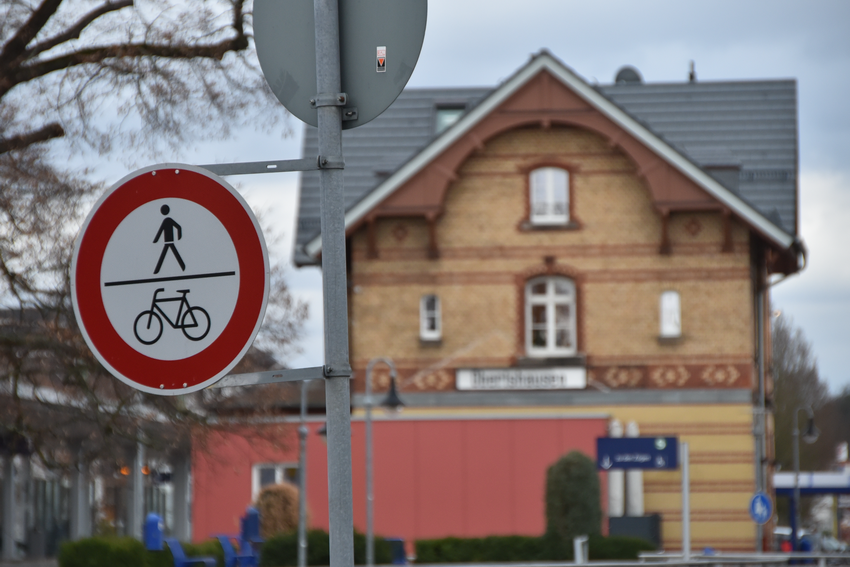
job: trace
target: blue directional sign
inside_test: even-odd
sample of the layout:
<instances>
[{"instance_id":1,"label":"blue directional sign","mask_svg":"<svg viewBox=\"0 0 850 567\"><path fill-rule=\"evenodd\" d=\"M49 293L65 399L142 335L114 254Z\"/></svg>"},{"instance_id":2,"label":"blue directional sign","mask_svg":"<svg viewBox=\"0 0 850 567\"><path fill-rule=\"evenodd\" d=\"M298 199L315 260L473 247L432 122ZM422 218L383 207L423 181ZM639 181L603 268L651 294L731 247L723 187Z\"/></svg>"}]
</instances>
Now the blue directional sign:
<instances>
[{"instance_id":1,"label":"blue directional sign","mask_svg":"<svg viewBox=\"0 0 850 567\"><path fill-rule=\"evenodd\" d=\"M678 441L676 437L626 437L618 438L606 437L597 439L597 468L602 470L615 469L678 469Z\"/></svg>"},{"instance_id":2,"label":"blue directional sign","mask_svg":"<svg viewBox=\"0 0 850 567\"><path fill-rule=\"evenodd\" d=\"M751 499L749 507L749 512L753 521L760 525L766 524L771 519L773 512L773 506L772 501L768 495L763 492L756 492Z\"/></svg>"}]
</instances>

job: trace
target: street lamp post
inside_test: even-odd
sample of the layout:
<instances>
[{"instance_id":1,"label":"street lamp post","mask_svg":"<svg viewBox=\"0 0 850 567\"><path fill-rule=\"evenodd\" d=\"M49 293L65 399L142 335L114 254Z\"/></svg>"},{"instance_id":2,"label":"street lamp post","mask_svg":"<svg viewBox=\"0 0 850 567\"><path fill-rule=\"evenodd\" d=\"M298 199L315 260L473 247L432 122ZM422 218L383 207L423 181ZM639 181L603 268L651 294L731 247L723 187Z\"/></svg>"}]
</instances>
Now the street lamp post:
<instances>
[{"instance_id":1,"label":"street lamp post","mask_svg":"<svg viewBox=\"0 0 850 567\"><path fill-rule=\"evenodd\" d=\"M375 563L374 552L373 511L373 461L372 438L372 409L373 401L371 395L372 391L371 384L371 374L374 366L378 363L386 364L390 370L390 389L387 397L380 405L392 409L397 409L403 404L398 397L395 385L396 375L396 369L392 360L387 358L379 357L369 361L366 370L365 404L366 414L365 422L366 450L366 513L367 517L366 550L367 554L366 561L368 567L373 567Z\"/></svg>"},{"instance_id":2,"label":"street lamp post","mask_svg":"<svg viewBox=\"0 0 850 567\"><path fill-rule=\"evenodd\" d=\"M798 537L801 521L800 502L800 465L799 446L800 434L798 422L798 414L800 410L806 410L809 420L806 429L802 436L804 441L809 444L813 443L818 439L819 432L814 423L814 413L810 406L796 407L793 416L793 459L795 476L793 497L794 517L794 522L791 536L792 540L793 550L797 551L799 546Z\"/></svg>"}]
</instances>

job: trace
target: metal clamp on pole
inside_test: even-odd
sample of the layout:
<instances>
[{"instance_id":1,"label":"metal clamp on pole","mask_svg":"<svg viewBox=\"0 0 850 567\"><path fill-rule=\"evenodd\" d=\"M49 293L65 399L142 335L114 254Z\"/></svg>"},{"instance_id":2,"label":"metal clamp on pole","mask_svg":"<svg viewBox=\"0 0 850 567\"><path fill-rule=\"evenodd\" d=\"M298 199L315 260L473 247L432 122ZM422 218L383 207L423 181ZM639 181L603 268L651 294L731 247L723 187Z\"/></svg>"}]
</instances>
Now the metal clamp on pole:
<instances>
[{"instance_id":1,"label":"metal clamp on pole","mask_svg":"<svg viewBox=\"0 0 850 567\"><path fill-rule=\"evenodd\" d=\"M344 160L342 156L325 156L319 155L317 158L317 164L320 169L344 169L345 164Z\"/></svg>"},{"instance_id":2,"label":"metal clamp on pole","mask_svg":"<svg viewBox=\"0 0 850 567\"><path fill-rule=\"evenodd\" d=\"M346 93L339 93L335 94L318 94L309 101L312 108L316 108L330 106L344 106L348 100Z\"/></svg>"},{"instance_id":3,"label":"metal clamp on pole","mask_svg":"<svg viewBox=\"0 0 850 567\"><path fill-rule=\"evenodd\" d=\"M352 375L352 371L351 367L347 365L341 368L326 366L323 367L323 374L325 378L344 377L349 379Z\"/></svg>"}]
</instances>

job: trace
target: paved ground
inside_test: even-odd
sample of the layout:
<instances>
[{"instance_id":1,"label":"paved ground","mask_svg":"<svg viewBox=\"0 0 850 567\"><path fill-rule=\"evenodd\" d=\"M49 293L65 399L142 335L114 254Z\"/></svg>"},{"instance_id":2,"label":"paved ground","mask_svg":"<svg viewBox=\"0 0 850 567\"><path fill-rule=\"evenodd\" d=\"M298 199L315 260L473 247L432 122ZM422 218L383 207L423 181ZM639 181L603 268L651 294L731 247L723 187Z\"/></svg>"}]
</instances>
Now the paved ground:
<instances>
[{"instance_id":1,"label":"paved ground","mask_svg":"<svg viewBox=\"0 0 850 567\"><path fill-rule=\"evenodd\" d=\"M29 560L24 560L12 562L8 562L0 561L0 567L58 567L58 563L56 559L31 559Z\"/></svg>"}]
</instances>

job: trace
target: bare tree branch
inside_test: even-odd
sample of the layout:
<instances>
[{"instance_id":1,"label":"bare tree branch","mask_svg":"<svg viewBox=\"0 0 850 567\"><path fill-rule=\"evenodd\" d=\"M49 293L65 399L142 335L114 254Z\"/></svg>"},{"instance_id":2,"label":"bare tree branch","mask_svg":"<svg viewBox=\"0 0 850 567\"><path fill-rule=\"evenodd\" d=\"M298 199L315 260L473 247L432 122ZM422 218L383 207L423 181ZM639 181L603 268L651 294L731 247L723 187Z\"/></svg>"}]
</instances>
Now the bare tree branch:
<instances>
[{"instance_id":1,"label":"bare tree branch","mask_svg":"<svg viewBox=\"0 0 850 567\"><path fill-rule=\"evenodd\" d=\"M4 139L0 138L0 155L15 150L27 147L33 144L64 136L65 132L61 125L57 123L51 123L37 130L24 134L19 135Z\"/></svg>"},{"instance_id":2,"label":"bare tree branch","mask_svg":"<svg viewBox=\"0 0 850 567\"><path fill-rule=\"evenodd\" d=\"M32 13L30 17L6 43L0 53L0 70L13 65L16 61L20 59L25 52L27 46L43 28L51 17L56 13L63 0L43 0L40 6Z\"/></svg>"},{"instance_id":3,"label":"bare tree branch","mask_svg":"<svg viewBox=\"0 0 850 567\"><path fill-rule=\"evenodd\" d=\"M109 13L133 6L135 0L122 0L118 2L108 2L93 10L84 16L67 30L51 38L41 42L26 50L25 55L28 59L32 57L68 41L79 38L82 31L99 18Z\"/></svg>"}]
</instances>

